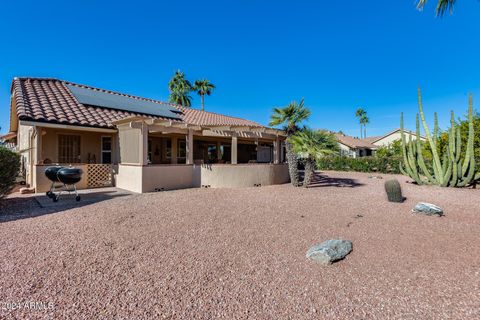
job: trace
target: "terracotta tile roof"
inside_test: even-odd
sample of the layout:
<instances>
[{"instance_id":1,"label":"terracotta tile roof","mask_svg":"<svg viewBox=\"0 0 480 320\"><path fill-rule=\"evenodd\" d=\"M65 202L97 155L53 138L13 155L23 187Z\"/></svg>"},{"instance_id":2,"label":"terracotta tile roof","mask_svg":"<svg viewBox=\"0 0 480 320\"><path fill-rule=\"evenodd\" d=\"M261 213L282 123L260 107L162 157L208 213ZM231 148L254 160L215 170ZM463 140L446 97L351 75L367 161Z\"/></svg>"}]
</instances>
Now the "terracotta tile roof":
<instances>
[{"instance_id":1,"label":"terracotta tile roof","mask_svg":"<svg viewBox=\"0 0 480 320\"><path fill-rule=\"evenodd\" d=\"M17 137L17 133L15 132L8 132L7 134L1 135L0 136L0 140L7 141L12 139L16 137Z\"/></svg>"},{"instance_id":2,"label":"terracotta tile roof","mask_svg":"<svg viewBox=\"0 0 480 320\"><path fill-rule=\"evenodd\" d=\"M259 127L263 127L263 126L255 122L235 117L227 116L215 113L202 111L197 109L187 108L177 106L177 108L183 112L183 116L182 117L183 121L189 124L200 125L217 125L224 126L228 125L233 126L244 126Z\"/></svg>"},{"instance_id":3,"label":"terracotta tile roof","mask_svg":"<svg viewBox=\"0 0 480 320\"><path fill-rule=\"evenodd\" d=\"M11 91L15 101L18 119L23 120L105 128L114 128L112 122L118 120L129 117L146 115L155 118L163 118L158 116L154 116L115 109L80 104L66 85L82 87L109 93L171 106L182 112L181 118L184 123L195 125L229 125L263 127L259 124L248 120L183 107L169 103L91 87L51 78L15 78L12 83Z\"/></svg>"},{"instance_id":4,"label":"terracotta tile roof","mask_svg":"<svg viewBox=\"0 0 480 320\"><path fill-rule=\"evenodd\" d=\"M378 140L379 140L384 136L370 136L372 137L363 138L363 140L369 143L373 143Z\"/></svg>"},{"instance_id":5,"label":"terracotta tile roof","mask_svg":"<svg viewBox=\"0 0 480 320\"><path fill-rule=\"evenodd\" d=\"M338 141L343 144L349 147L354 148L364 148L375 149L379 147L374 145L368 141L350 136L345 135L336 133L335 136L336 136Z\"/></svg>"}]
</instances>

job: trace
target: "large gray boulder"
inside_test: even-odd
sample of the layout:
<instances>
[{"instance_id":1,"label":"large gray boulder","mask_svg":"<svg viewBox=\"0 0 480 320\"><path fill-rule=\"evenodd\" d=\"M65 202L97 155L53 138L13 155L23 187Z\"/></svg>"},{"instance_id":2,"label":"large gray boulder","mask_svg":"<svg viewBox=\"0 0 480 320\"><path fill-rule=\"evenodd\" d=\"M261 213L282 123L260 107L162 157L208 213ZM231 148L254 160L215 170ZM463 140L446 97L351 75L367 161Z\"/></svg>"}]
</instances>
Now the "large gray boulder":
<instances>
[{"instance_id":1,"label":"large gray boulder","mask_svg":"<svg viewBox=\"0 0 480 320\"><path fill-rule=\"evenodd\" d=\"M319 244L313 246L307 251L306 256L309 259L321 264L328 265L334 262L342 259L352 251L352 242L348 240L331 239Z\"/></svg>"},{"instance_id":2,"label":"large gray boulder","mask_svg":"<svg viewBox=\"0 0 480 320\"><path fill-rule=\"evenodd\" d=\"M420 214L429 215L443 216L444 214L443 209L433 204L420 202L416 204L414 208L412 209L412 213Z\"/></svg>"}]
</instances>

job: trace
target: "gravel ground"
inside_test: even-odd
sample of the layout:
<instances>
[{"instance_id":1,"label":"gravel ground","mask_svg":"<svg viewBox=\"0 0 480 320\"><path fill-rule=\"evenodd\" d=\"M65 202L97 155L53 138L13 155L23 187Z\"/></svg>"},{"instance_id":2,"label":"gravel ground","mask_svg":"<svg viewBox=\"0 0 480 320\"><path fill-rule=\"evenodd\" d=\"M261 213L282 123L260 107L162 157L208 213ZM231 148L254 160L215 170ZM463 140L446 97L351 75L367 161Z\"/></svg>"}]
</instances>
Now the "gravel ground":
<instances>
[{"instance_id":1,"label":"gravel ground","mask_svg":"<svg viewBox=\"0 0 480 320\"><path fill-rule=\"evenodd\" d=\"M404 177L399 177L407 200L404 204L388 203L383 188L384 179L368 179L369 174L328 172L329 177L316 182L318 187L303 189L286 185L256 188L230 189L194 189L121 197L76 208L4 220L0 225L0 318L67 318L100 319L104 318L235 319L480 319L480 189L447 189L409 185ZM330 238L345 238L353 241L354 251L342 261L330 266L322 266L307 260L304 255L310 246ZM410 210L417 201L432 202L445 208L446 216L441 218L411 215ZM4 216L23 210L40 210L30 197L20 201L26 207L21 209L18 201L11 201L0 207ZM40 302L36 308L24 305L11 312L12 302Z\"/></svg>"}]
</instances>

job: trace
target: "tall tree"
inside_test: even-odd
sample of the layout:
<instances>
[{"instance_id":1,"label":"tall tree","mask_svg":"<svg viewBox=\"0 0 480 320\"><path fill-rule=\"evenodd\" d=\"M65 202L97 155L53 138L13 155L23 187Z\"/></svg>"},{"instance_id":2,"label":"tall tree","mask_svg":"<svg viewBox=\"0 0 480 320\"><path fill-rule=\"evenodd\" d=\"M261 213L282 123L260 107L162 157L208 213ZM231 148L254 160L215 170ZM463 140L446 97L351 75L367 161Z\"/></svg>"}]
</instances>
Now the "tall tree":
<instances>
[{"instance_id":1,"label":"tall tree","mask_svg":"<svg viewBox=\"0 0 480 320\"><path fill-rule=\"evenodd\" d=\"M361 107L357 109L355 115L359 120L360 128L360 138L362 138L363 125L362 118L363 117L366 115L366 111L362 108Z\"/></svg>"},{"instance_id":2,"label":"tall tree","mask_svg":"<svg viewBox=\"0 0 480 320\"><path fill-rule=\"evenodd\" d=\"M439 16L443 16L447 10L451 13L453 13L454 6L456 2L456 0L438 0L436 10L436 15ZM418 9L421 10L423 9L427 2L427 0L419 0L417 6Z\"/></svg>"},{"instance_id":3,"label":"tall tree","mask_svg":"<svg viewBox=\"0 0 480 320\"><path fill-rule=\"evenodd\" d=\"M308 128L304 128L288 138L289 142L292 144L294 152L301 158L305 160L305 174L303 183L303 187L307 187L310 185L316 166L316 161L320 158L326 155L338 153L339 151L339 144L334 134L324 130L313 130Z\"/></svg>"},{"instance_id":4,"label":"tall tree","mask_svg":"<svg viewBox=\"0 0 480 320\"><path fill-rule=\"evenodd\" d=\"M215 85L211 83L208 79L200 79L202 80L197 80L194 82L194 86L193 88L197 93L201 97L202 111L204 111L204 97L205 95L210 96L213 91L214 91L215 87Z\"/></svg>"},{"instance_id":5,"label":"tall tree","mask_svg":"<svg viewBox=\"0 0 480 320\"><path fill-rule=\"evenodd\" d=\"M177 70L171 79L168 85L169 91L170 92L169 101L186 107L191 107L191 97L189 94L193 89L191 83L185 78L185 74L181 71Z\"/></svg>"},{"instance_id":6,"label":"tall tree","mask_svg":"<svg viewBox=\"0 0 480 320\"><path fill-rule=\"evenodd\" d=\"M368 117L366 111L362 116L360 120L360 121L363 126L364 130L364 134L363 138L366 138L367 136L366 126L370 123L370 121Z\"/></svg>"},{"instance_id":7,"label":"tall tree","mask_svg":"<svg viewBox=\"0 0 480 320\"><path fill-rule=\"evenodd\" d=\"M288 139L291 136L297 132L302 122L308 119L311 113L309 109L304 106L304 99L302 98L299 104L295 100L285 107L281 108L274 108L271 117L269 125L272 126L276 126L283 125ZM293 150L291 144L288 140L285 143L290 176L292 185L299 186L298 165L298 158L296 154Z\"/></svg>"}]
</instances>

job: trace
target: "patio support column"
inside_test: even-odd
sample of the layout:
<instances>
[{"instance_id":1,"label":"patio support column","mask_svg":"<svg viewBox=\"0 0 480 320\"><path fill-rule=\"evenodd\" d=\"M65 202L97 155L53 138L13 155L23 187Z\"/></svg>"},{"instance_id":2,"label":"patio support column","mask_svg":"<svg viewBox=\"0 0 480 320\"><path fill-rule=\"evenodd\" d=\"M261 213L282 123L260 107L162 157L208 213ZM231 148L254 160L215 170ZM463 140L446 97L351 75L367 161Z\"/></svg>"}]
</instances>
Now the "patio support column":
<instances>
[{"instance_id":1,"label":"patio support column","mask_svg":"<svg viewBox=\"0 0 480 320\"><path fill-rule=\"evenodd\" d=\"M42 161L42 128L37 126L35 126L35 147L34 145L35 151L35 158L34 162L32 161L33 164L40 164Z\"/></svg>"},{"instance_id":2,"label":"patio support column","mask_svg":"<svg viewBox=\"0 0 480 320\"><path fill-rule=\"evenodd\" d=\"M232 137L231 148L231 164L237 164L237 146L238 138L235 133Z\"/></svg>"},{"instance_id":3,"label":"patio support column","mask_svg":"<svg viewBox=\"0 0 480 320\"><path fill-rule=\"evenodd\" d=\"M171 138L171 164L177 164L177 147L178 145L177 140L179 140L175 136Z\"/></svg>"},{"instance_id":4,"label":"patio support column","mask_svg":"<svg viewBox=\"0 0 480 320\"><path fill-rule=\"evenodd\" d=\"M186 164L193 164L193 130L189 128L188 133L186 136Z\"/></svg>"},{"instance_id":5,"label":"patio support column","mask_svg":"<svg viewBox=\"0 0 480 320\"><path fill-rule=\"evenodd\" d=\"M140 128L139 143L139 155L140 155L139 159L140 164L145 166L148 165L148 125L144 122L143 121Z\"/></svg>"},{"instance_id":6,"label":"patio support column","mask_svg":"<svg viewBox=\"0 0 480 320\"><path fill-rule=\"evenodd\" d=\"M216 145L217 155L217 160L221 160L222 158L221 146L221 142L219 141L218 140Z\"/></svg>"},{"instance_id":7,"label":"patio support column","mask_svg":"<svg viewBox=\"0 0 480 320\"><path fill-rule=\"evenodd\" d=\"M274 142L274 153L273 151L274 158L273 160L274 164L279 164L280 162L281 146L281 142L278 136Z\"/></svg>"},{"instance_id":8,"label":"patio support column","mask_svg":"<svg viewBox=\"0 0 480 320\"><path fill-rule=\"evenodd\" d=\"M281 144L280 151L280 163L284 163L285 161L284 156L285 142L283 141L281 141L280 146Z\"/></svg>"}]
</instances>

